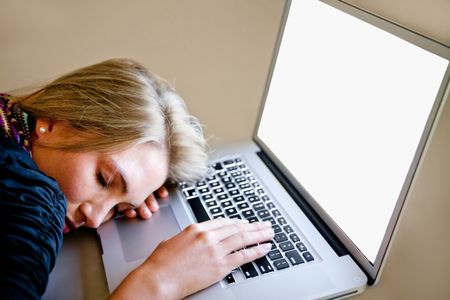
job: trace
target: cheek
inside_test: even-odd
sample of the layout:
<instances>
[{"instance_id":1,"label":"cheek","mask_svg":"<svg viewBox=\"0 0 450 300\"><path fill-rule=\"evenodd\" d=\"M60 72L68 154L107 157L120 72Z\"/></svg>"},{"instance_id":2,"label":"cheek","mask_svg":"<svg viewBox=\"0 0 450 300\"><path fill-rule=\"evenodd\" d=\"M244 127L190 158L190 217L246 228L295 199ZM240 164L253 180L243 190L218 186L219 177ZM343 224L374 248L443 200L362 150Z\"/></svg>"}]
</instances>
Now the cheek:
<instances>
[{"instance_id":1,"label":"cheek","mask_svg":"<svg viewBox=\"0 0 450 300\"><path fill-rule=\"evenodd\" d=\"M93 192L93 188L95 185L95 178L89 170L91 169L86 168L82 168L83 164L78 164L71 161L67 161L61 165L61 170L58 174L56 179L62 191L66 195L67 202L72 203L79 203L88 199Z\"/></svg>"}]
</instances>

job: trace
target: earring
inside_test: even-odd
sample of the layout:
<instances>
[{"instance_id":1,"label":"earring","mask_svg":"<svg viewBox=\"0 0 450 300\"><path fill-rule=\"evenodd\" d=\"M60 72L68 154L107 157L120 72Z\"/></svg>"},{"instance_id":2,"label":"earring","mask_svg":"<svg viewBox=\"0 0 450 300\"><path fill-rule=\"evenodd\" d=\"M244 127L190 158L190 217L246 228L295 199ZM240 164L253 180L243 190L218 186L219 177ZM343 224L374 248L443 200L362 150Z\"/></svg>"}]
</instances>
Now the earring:
<instances>
[{"instance_id":1,"label":"earring","mask_svg":"<svg viewBox=\"0 0 450 300\"><path fill-rule=\"evenodd\" d=\"M39 131L42 135L43 134L46 132L46 128L44 127L39 127Z\"/></svg>"}]
</instances>

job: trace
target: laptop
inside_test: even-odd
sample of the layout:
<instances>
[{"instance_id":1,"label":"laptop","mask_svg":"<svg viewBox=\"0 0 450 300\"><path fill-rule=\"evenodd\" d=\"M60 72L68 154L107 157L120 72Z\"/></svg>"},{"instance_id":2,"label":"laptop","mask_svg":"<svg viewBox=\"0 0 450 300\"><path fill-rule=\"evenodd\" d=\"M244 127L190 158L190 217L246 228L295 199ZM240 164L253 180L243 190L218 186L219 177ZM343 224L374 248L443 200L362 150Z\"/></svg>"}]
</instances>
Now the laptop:
<instances>
[{"instance_id":1,"label":"laptop","mask_svg":"<svg viewBox=\"0 0 450 300\"><path fill-rule=\"evenodd\" d=\"M149 220L129 220L120 217L98 228L103 250L103 259L109 290L113 291L128 273L143 262L160 242L176 234L189 224L219 217L247 219L251 222L265 220L272 222L275 233L271 251L264 257L234 270L219 282L189 297L195 299L328 299L345 298L363 292L366 287L377 283L408 193L445 100L449 97L450 47L341 1L294 0L286 3L258 120L252 141L222 146L210 156L210 175L194 184L181 183L170 194L169 198Z\"/></svg>"}]
</instances>

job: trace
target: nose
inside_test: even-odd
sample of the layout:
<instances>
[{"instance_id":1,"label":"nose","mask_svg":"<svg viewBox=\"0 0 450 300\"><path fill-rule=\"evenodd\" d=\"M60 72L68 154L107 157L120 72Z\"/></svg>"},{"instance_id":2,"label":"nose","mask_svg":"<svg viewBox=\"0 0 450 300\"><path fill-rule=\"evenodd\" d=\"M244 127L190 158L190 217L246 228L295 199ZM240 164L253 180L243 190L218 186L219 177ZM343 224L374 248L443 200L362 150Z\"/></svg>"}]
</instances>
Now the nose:
<instances>
[{"instance_id":1,"label":"nose","mask_svg":"<svg viewBox=\"0 0 450 300\"><path fill-rule=\"evenodd\" d=\"M96 203L87 201L80 204L79 209L80 213L82 214L85 219L85 226L92 228L98 228L103 222L106 218L108 214L110 214L113 205L106 203Z\"/></svg>"}]
</instances>

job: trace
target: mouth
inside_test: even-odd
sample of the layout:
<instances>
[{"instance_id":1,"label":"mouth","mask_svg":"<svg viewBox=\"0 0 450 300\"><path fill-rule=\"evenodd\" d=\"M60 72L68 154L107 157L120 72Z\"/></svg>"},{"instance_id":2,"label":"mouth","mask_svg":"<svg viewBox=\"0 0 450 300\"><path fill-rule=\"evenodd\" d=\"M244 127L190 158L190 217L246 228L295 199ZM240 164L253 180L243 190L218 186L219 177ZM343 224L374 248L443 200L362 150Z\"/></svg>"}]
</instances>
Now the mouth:
<instances>
[{"instance_id":1,"label":"mouth","mask_svg":"<svg viewBox=\"0 0 450 300\"><path fill-rule=\"evenodd\" d=\"M77 227L74 223L75 222L71 221L66 215L65 220L65 222L64 226L63 233L66 234L69 232L74 230L78 228Z\"/></svg>"}]
</instances>

